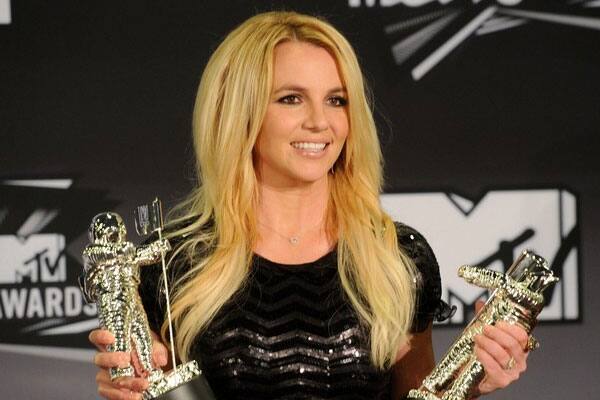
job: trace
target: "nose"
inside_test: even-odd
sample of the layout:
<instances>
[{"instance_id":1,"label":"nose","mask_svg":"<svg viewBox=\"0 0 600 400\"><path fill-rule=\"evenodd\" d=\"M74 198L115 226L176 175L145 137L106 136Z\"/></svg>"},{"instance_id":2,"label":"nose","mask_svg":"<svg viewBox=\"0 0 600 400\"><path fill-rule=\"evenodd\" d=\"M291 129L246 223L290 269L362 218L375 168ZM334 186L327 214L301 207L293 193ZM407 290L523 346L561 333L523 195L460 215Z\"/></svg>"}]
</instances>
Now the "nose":
<instances>
[{"instance_id":1,"label":"nose","mask_svg":"<svg viewBox=\"0 0 600 400\"><path fill-rule=\"evenodd\" d=\"M312 131L317 132L321 132L325 130L329 127L329 123L327 119L323 105L319 104L313 104L308 107L306 116L305 120L303 124L303 128Z\"/></svg>"}]
</instances>

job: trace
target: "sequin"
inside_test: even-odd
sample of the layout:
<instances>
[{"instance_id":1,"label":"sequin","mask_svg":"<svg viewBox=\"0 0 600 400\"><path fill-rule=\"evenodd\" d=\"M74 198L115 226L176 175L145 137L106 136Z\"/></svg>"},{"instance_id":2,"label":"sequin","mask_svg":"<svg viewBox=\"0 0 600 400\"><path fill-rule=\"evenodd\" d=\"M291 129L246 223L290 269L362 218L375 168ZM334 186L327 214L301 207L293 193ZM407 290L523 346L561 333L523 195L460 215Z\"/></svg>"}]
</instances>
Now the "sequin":
<instances>
[{"instance_id":1,"label":"sequin","mask_svg":"<svg viewBox=\"0 0 600 400\"><path fill-rule=\"evenodd\" d=\"M201 360L206 377L218 399L296 399L300 398L323 399L388 399L390 395L390 371L379 371L371 363L367 331L362 327L340 284L336 266L337 254L333 252L312 263L292 267L274 263L255 255L250 276L243 289L222 308L192 347L191 358ZM425 284L418 302L416 328L429 324L437 308L441 291L435 284L440 282L436 261L425 240L414 231L403 225L397 225L401 249L412 258L424 277L420 282ZM155 307L155 296L143 296L147 309ZM162 316L149 313L152 326L160 325ZM153 278L142 276L145 282ZM235 359L239 361L235 362L222 362ZM151 292L151 286L144 291Z\"/></svg>"}]
</instances>

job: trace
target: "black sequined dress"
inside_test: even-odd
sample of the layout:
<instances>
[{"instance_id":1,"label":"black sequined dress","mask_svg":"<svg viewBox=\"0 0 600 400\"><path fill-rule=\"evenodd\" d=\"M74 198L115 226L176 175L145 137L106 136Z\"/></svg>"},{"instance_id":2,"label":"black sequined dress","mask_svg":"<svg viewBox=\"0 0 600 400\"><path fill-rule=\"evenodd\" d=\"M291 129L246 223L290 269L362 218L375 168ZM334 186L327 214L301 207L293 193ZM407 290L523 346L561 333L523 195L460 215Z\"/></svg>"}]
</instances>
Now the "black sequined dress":
<instances>
[{"instance_id":1,"label":"black sequined dress","mask_svg":"<svg viewBox=\"0 0 600 400\"><path fill-rule=\"evenodd\" d=\"M283 399L389 399L391 371L379 371L371 365L367 331L362 327L341 286L337 271L337 255L334 251L313 262L297 265L282 265L255 255L248 283L219 312L217 316L197 339L192 348L191 357L201 363L204 374L216 396L219 400ZM418 304L413 331L423 331L433 319L443 319L448 311L447 305L440 300L441 290L438 266L434 254L424 238L416 231L402 224L396 224L400 246L415 261L421 276L421 288L418 295ZM143 268L140 292L152 329L157 331L162 322L163 310L158 299L156 283L161 272L159 265Z\"/></svg>"}]
</instances>

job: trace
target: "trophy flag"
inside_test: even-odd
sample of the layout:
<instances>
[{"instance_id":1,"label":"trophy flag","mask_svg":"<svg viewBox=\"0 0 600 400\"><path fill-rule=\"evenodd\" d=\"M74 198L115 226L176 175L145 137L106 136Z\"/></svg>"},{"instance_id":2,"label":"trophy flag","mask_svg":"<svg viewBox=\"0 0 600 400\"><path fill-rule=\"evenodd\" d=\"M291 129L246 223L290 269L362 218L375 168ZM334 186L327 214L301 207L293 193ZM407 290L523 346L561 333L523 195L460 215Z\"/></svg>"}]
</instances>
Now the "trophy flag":
<instances>
[{"instance_id":1,"label":"trophy flag","mask_svg":"<svg viewBox=\"0 0 600 400\"><path fill-rule=\"evenodd\" d=\"M138 206L134 211L135 219L135 225L138 235L143 236L149 235L150 233L163 230L163 218L161 201L156 197L151 204L146 204Z\"/></svg>"}]
</instances>

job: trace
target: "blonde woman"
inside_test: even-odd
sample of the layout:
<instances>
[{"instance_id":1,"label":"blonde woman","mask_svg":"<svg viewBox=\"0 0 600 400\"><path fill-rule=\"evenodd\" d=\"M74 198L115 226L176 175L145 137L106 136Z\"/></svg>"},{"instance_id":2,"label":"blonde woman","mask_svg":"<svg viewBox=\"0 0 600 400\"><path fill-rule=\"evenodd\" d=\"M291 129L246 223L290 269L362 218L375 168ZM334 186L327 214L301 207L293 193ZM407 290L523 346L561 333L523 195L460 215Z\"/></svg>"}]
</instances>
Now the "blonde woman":
<instances>
[{"instance_id":1,"label":"blonde woman","mask_svg":"<svg viewBox=\"0 0 600 400\"><path fill-rule=\"evenodd\" d=\"M350 44L337 30L319 18L288 12L271 12L252 17L229 34L210 58L199 87L193 121L198 187L177 210L168 235L174 248L170 258L172 301L178 358L200 360L206 377L218 399L310 398L315 399L351 398L355 399L400 398L421 381L434 365L431 337L432 320L447 314L447 307L440 299L439 268L426 240L415 230L394 221L380 208L379 197L382 185L382 156L359 65ZM484 394L516 380L526 366L526 332L513 326L490 327L478 340L477 353L488 374L478 389ZM106 368L128 362L130 354L100 352L96 355L98 391L109 399L138 399L147 382L141 377L110 382ZM159 267L145 269L140 291L153 328L157 334L154 358L158 365L166 366L165 334L164 303L159 292ZM113 340L108 331L92 331L90 340L101 349ZM513 368L503 369L512 357L517 362Z\"/></svg>"}]
</instances>

